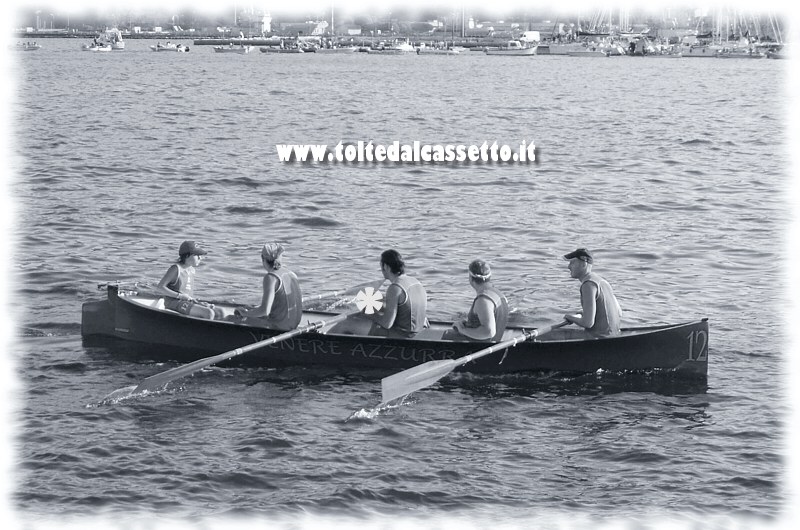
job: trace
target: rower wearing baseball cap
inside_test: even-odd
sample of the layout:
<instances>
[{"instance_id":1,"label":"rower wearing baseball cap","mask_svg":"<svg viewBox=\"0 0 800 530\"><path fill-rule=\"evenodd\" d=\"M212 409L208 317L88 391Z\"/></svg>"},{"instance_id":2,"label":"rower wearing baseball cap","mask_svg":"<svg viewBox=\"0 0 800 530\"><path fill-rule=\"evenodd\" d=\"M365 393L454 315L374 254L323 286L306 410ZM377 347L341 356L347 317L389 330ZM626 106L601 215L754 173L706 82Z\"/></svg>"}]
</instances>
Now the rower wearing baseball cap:
<instances>
[{"instance_id":1,"label":"rower wearing baseball cap","mask_svg":"<svg viewBox=\"0 0 800 530\"><path fill-rule=\"evenodd\" d=\"M201 248L195 241L187 240L182 243L179 248L179 258L176 264L171 265L157 287L159 293L165 295L165 307L183 314L208 319L213 319L215 315L213 306L205 302L199 302L193 296L195 269L200 264L202 257L206 255L207 251Z\"/></svg>"},{"instance_id":2,"label":"rower wearing baseball cap","mask_svg":"<svg viewBox=\"0 0 800 530\"><path fill-rule=\"evenodd\" d=\"M572 314L565 314L564 318L571 323L581 326L594 335L603 336L617 335L620 331L621 309L609 283L596 273L592 272L593 262L593 255L585 248L579 248L574 251L563 256L569 263L568 267L572 278L578 279L581 283L580 292L582 309L580 313Z\"/></svg>"}]
</instances>

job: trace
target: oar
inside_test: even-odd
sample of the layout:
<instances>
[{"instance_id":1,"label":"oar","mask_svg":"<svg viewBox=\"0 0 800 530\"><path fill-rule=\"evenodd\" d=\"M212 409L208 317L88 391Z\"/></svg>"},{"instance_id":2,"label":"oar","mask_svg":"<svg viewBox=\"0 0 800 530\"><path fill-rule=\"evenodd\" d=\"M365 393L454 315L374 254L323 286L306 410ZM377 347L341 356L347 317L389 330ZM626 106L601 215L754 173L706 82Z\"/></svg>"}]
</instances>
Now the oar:
<instances>
[{"instance_id":1,"label":"oar","mask_svg":"<svg viewBox=\"0 0 800 530\"><path fill-rule=\"evenodd\" d=\"M370 287L374 290L378 290L386 280L384 279L367 282L342 290L326 293L309 297L303 297L303 304L306 305L310 303L329 298L346 296L354 294L369 287Z\"/></svg>"},{"instance_id":2,"label":"oar","mask_svg":"<svg viewBox=\"0 0 800 530\"><path fill-rule=\"evenodd\" d=\"M568 325L570 323L566 320L561 323L530 331L526 331L519 335L476 352L457 359L450 359L430 361L382 379L382 403L386 403L431 385L450 373L457 367L479 358L503 349L514 346L521 342L547 333L555 329Z\"/></svg>"},{"instance_id":3,"label":"oar","mask_svg":"<svg viewBox=\"0 0 800 530\"><path fill-rule=\"evenodd\" d=\"M335 291L303 298L302 302L304 306L317 301L339 296L339 297L352 295L371 286L376 291L385 283L386 279L381 279L360 284L343 290ZM109 286L114 285L123 288L146 290L157 296L162 296L162 293L157 292L152 286L146 282L135 282L132 284L126 284L119 282L98 283L98 289L107 289ZM233 302L225 301L209 301L207 303L225 305L233 305Z\"/></svg>"},{"instance_id":4,"label":"oar","mask_svg":"<svg viewBox=\"0 0 800 530\"><path fill-rule=\"evenodd\" d=\"M227 352L195 361L146 378L131 392L135 394L160 388L171 381L191 374L204 368L245 353L289 339L293 337L331 325L344 320L360 312L356 311L349 313L343 313L327 320L315 322L252 344L247 345Z\"/></svg>"}]
</instances>

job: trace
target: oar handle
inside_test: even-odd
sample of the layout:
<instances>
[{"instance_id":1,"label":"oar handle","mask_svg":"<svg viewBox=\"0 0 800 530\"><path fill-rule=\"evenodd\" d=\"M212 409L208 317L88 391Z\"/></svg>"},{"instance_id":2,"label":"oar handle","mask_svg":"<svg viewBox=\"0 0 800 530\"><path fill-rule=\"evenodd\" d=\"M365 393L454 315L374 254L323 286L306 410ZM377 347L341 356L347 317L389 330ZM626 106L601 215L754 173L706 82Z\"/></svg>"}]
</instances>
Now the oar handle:
<instances>
[{"instance_id":1,"label":"oar handle","mask_svg":"<svg viewBox=\"0 0 800 530\"><path fill-rule=\"evenodd\" d=\"M364 283L348 288L303 298L302 302L304 305L321 300L335 297L348 295L356 293L361 290L371 287L376 290L380 288L385 282L385 278ZM135 290L141 292L145 292L152 295L161 297L165 295L159 292L148 282L138 282L128 283L120 281L100 283L96 287L101 290L106 290L111 286L123 289ZM235 301L218 301L210 300L206 302L211 304L230 305L236 305Z\"/></svg>"},{"instance_id":2,"label":"oar handle","mask_svg":"<svg viewBox=\"0 0 800 530\"><path fill-rule=\"evenodd\" d=\"M303 305L313 302L330 298L352 294L369 287L376 289L380 288L386 280L384 279L364 283L346 289L303 298Z\"/></svg>"},{"instance_id":3,"label":"oar handle","mask_svg":"<svg viewBox=\"0 0 800 530\"><path fill-rule=\"evenodd\" d=\"M556 324L550 325L543 328L538 328L533 330L533 334L532 339L550 332L554 330L571 324L571 322L565 319L561 322Z\"/></svg>"},{"instance_id":4,"label":"oar handle","mask_svg":"<svg viewBox=\"0 0 800 530\"><path fill-rule=\"evenodd\" d=\"M386 403L420 389L433 384L450 373L457 367L465 364L477 358L485 356L502 349L510 347L536 336L542 335L556 328L568 325L569 321L529 331L525 331L511 339L495 344L469 355L456 359L433 360L416 366L382 379L381 383L382 389L382 402Z\"/></svg>"},{"instance_id":5,"label":"oar handle","mask_svg":"<svg viewBox=\"0 0 800 530\"><path fill-rule=\"evenodd\" d=\"M515 346L519 343L546 334L553 330L571 324L566 319L560 323L540 328L534 329L530 331L523 331L521 335L496 344L474 353L465 356L458 359L458 366L463 365L476 359L506 348Z\"/></svg>"}]
</instances>

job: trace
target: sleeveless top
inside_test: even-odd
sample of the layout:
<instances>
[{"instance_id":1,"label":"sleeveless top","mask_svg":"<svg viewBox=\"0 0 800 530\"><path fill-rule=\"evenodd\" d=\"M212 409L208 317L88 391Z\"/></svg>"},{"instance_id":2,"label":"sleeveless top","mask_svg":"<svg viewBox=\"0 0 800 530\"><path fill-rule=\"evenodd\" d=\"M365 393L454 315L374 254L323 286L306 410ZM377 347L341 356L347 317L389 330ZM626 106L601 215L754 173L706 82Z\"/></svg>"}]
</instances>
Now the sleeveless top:
<instances>
[{"instance_id":1,"label":"sleeveless top","mask_svg":"<svg viewBox=\"0 0 800 530\"><path fill-rule=\"evenodd\" d=\"M269 315L267 317L271 328L283 331L288 331L296 328L299 324L302 318L302 296L298 279L294 273L282 267L267 274L276 277L278 282L275 294Z\"/></svg>"},{"instance_id":2,"label":"sleeveless top","mask_svg":"<svg viewBox=\"0 0 800 530\"><path fill-rule=\"evenodd\" d=\"M470 328L475 328L481 325L480 319L474 310L475 302L481 297L486 297L494 304L494 316L496 327L496 333L490 340L495 341L499 341L502 337L508 321L508 315L509 311L508 306L507 299L493 287L489 287L482 293L477 295L466 318L465 327Z\"/></svg>"},{"instance_id":3,"label":"sleeveless top","mask_svg":"<svg viewBox=\"0 0 800 530\"><path fill-rule=\"evenodd\" d=\"M176 267L178 272L176 279L165 285L170 289L179 293L183 293L193 297L193 282L195 274L195 270L194 267L182 267L176 264L171 267Z\"/></svg>"},{"instance_id":4,"label":"sleeveless top","mask_svg":"<svg viewBox=\"0 0 800 530\"><path fill-rule=\"evenodd\" d=\"M397 285L404 293L404 301L398 305L396 317L391 329L408 334L415 334L423 330L426 319L427 297L425 289L419 281L403 274L392 285Z\"/></svg>"},{"instance_id":5,"label":"sleeveless top","mask_svg":"<svg viewBox=\"0 0 800 530\"><path fill-rule=\"evenodd\" d=\"M593 326L587 330L597 335L605 336L619 334L621 317L613 290L608 282L597 274L590 272L582 283L591 282L597 286L595 322Z\"/></svg>"}]
</instances>

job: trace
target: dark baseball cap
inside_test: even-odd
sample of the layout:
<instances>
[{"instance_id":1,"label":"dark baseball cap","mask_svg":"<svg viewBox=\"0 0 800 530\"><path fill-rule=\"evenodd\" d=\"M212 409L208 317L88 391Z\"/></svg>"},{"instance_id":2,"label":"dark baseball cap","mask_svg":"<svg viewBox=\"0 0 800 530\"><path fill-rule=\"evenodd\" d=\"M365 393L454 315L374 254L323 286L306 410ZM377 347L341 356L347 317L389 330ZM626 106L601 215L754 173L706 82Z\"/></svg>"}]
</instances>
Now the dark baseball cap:
<instances>
[{"instance_id":1,"label":"dark baseball cap","mask_svg":"<svg viewBox=\"0 0 800 530\"><path fill-rule=\"evenodd\" d=\"M569 260L576 258L581 260L592 265L593 261L593 257L591 253L585 248L579 248L574 251L564 255L564 259Z\"/></svg>"},{"instance_id":2,"label":"dark baseball cap","mask_svg":"<svg viewBox=\"0 0 800 530\"><path fill-rule=\"evenodd\" d=\"M195 241L188 240L183 242L180 246L179 251L179 255L206 255L207 251L201 248Z\"/></svg>"}]
</instances>

